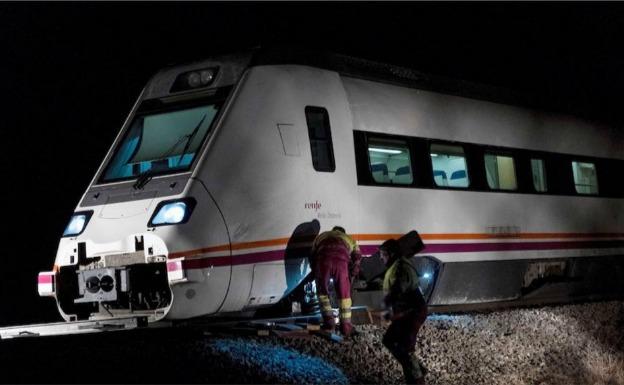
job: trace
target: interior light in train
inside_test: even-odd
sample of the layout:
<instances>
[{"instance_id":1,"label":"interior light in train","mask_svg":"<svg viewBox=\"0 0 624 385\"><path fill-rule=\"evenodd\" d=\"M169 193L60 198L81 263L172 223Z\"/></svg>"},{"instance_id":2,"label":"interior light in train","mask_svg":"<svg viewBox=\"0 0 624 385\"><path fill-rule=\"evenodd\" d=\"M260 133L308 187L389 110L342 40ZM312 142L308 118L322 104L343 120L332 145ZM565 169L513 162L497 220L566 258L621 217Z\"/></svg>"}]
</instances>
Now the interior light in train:
<instances>
[{"instance_id":1,"label":"interior light in train","mask_svg":"<svg viewBox=\"0 0 624 385\"><path fill-rule=\"evenodd\" d=\"M373 147L369 148L370 153L371 152L375 152L391 154L399 154L403 152L399 150L390 149L376 148Z\"/></svg>"}]
</instances>

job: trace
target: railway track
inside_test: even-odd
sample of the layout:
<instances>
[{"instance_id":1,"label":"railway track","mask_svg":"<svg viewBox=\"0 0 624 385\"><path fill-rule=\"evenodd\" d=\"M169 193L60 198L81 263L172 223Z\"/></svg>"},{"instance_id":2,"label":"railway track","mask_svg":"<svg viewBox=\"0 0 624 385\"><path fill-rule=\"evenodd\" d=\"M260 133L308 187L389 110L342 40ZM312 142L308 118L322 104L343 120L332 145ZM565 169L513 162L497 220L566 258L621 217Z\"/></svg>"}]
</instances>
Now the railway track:
<instances>
[{"instance_id":1,"label":"railway track","mask_svg":"<svg viewBox=\"0 0 624 385\"><path fill-rule=\"evenodd\" d=\"M28 325L0 328L0 339L41 337L58 335L95 333L113 331L160 328L185 329L206 334L228 334L306 338L317 335L339 343L342 339L339 335L321 330L321 316L319 311L308 314L298 314L290 316L249 318L205 318L174 322L164 321L149 325L139 317L116 320L83 321ZM517 300L470 304L429 306L428 314L454 314L481 313L522 308L585 303L612 300L623 300L619 295L595 295L579 296L566 299L559 293L552 291L547 295L528 296ZM352 306L354 324L383 324L382 310L366 305ZM338 311L334 309L336 316Z\"/></svg>"},{"instance_id":2,"label":"railway track","mask_svg":"<svg viewBox=\"0 0 624 385\"><path fill-rule=\"evenodd\" d=\"M292 336L301 337L306 331L310 334L318 334L322 320L320 311L312 313L278 317L266 317L242 319L212 319L208 318L177 323L173 326L201 329L208 333L228 333L258 335L276 335L284 337ZM578 304L612 300L623 300L621 295L599 295L571 296L566 298L561 288L554 286L544 290L532 293L518 299L483 303L470 303L455 305L441 305L429 306L428 314L450 314L487 313L496 311L545 306ZM375 295L357 303L352 307L353 319L354 324L383 324L382 310L377 305L380 292ZM334 309L334 313L338 322L338 309Z\"/></svg>"}]
</instances>

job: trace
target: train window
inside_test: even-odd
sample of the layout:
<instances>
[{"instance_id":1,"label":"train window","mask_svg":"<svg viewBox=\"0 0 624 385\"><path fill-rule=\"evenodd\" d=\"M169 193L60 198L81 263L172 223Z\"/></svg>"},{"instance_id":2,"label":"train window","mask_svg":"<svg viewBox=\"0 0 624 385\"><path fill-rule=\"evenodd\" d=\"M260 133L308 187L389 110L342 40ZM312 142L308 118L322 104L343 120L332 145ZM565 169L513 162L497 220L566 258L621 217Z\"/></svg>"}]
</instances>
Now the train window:
<instances>
[{"instance_id":1,"label":"train window","mask_svg":"<svg viewBox=\"0 0 624 385\"><path fill-rule=\"evenodd\" d=\"M306 120L308 128L313 166L316 171L329 172L335 171L335 164L328 112L325 108L308 106L305 109Z\"/></svg>"},{"instance_id":2,"label":"train window","mask_svg":"<svg viewBox=\"0 0 624 385\"><path fill-rule=\"evenodd\" d=\"M408 144L405 140L373 138L369 138L368 145L369 164L372 176L375 182L379 183L402 184L412 184L413 180L410 156Z\"/></svg>"},{"instance_id":3,"label":"train window","mask_svg":"<svg viewBox=\"0 0 624 385\"><path fill-rule=\"evenodd\" d=\"M546 172L545 163L543 159L539 159L531 158L531 166L533 182L533 185L536 192L547 192L547 187Z\"/></svg>"},{"instance_id":4,"label":"train window","mask_svg":"<svg viewBox=\"0 0 624 385\"><path fill-rule=\"evenodd\" d=\"M595 164L590 162L584 162L572 161L572 166L575 188L577 193L581 194L598 195L598 184Z\"/></svg>"},{"instance_id":5,"label":"train window","mask_svg":"<svg viewBox=\"0 0 624 385\"><path fill-rule=\"evenodd\" d=\"M118 147L106 168L102 178L102 182L109 182L119 180L136 178L141 173L148 172L153 175L188 170L200 147L208 133L217 114L219 106L214 104L197 107L139 115L135 118L124 139Z\"/></svg>"},{"instance_id":6,"label":"train window","mask_svg":"<svg viewBox=\"0 0 624 385\"><path fill-rule=\"evenodd\" d=\"M485 153L484 156L485 169L487 182L490 189L503 190L517 190L517 181L513 157L490 153Z\"/></svg>"},{"instance_id":7,"label":"train window","mask_svg":"<svg viewBox=\"0 0 624 385\"><path fill-rule=\"evenodd\" d=\"M430 148L430 153L433 170L434 181L437 186L463 188L469 187L469 180L466 159L463 147L458 145L432 144Z\"/></svg>"}]
</instances>

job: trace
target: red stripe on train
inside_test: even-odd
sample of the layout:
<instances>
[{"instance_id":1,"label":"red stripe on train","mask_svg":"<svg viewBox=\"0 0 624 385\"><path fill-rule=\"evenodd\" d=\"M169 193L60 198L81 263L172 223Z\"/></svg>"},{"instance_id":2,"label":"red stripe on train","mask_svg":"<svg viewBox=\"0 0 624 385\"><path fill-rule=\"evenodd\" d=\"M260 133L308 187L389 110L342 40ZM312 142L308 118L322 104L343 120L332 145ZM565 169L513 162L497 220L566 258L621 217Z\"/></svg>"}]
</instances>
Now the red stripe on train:
<instances>
[{"instance_id":1,"label":"red stripe on train","mask_svg":"<svg viewBox=\"0 0 624 385\"><path fill-rule=\"evenodd\" d=\"M566 241L562 242L515 242L493 243L464 243L430 244L425 247L423 254L432 253L482 252L493 251L526 251L549 250L576 249L603 248L615 248L620 247L624 248L624 241L581 241L573 242ZM231 256L208 257L186 260L181 261L183 269L195 269L233 265L242 265L266 262L283 261L285 250L270 251L237 255ZM366 254L371 254L377 251L379 245L363 245L359 247Z\"/></svg>"}]
</instances>

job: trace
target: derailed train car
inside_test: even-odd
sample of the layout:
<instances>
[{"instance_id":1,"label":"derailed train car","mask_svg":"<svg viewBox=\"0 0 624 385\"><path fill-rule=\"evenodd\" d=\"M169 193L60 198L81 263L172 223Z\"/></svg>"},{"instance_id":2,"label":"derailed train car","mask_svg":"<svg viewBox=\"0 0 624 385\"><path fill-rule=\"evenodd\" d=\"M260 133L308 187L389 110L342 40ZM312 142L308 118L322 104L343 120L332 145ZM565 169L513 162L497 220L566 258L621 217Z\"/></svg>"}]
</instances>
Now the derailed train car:
<instances>
[{"instance_id":1,"label":"derailed train car","mask_svg":"<svg viewBox=\"0 0 624 385\"><path fill-rule=\"evenodd\" d=\"M365 254L373 254L382 241L417 228L427 245L420 263L431 305L482 302L519 298L551 281L566 284L566 295L621 292L624 275L624 192L618 180L624 161L624 138L621 131L579 119L460 95L462 89L449 90L448 84L404 69L341 56L284 57L259 50L165 69L153 76L140 95L104 161L77 206L60 241L53 270L38 275L39 294L54 297L65 320L144 316L152 321L251 311L279 303L309 276L308 253L316 234L339 224L352 233Z\"/></svg>"}]
</instances>

